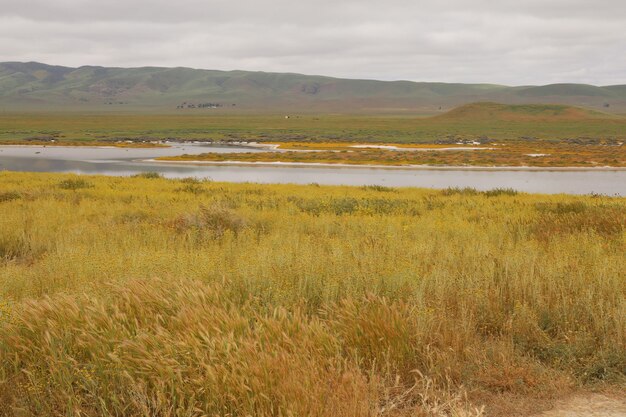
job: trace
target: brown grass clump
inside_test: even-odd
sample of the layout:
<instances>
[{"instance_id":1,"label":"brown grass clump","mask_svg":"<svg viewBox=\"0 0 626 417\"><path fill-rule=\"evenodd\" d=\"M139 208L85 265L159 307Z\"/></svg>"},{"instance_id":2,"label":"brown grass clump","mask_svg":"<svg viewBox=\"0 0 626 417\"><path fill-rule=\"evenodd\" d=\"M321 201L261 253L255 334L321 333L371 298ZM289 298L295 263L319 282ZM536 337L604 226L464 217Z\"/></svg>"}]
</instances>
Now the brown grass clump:
<instances>
[{"instance_id":1,"label":"brown grass clump","mask_svg":"<svg viewBox=\"0 0 626 417\"><path fill-rule=\"evenodd\" d=\"M29 264L33 262L43 255L47 250L45 243L38 241L28 229L24 228L0 234L0 264L16 262Z\"/></svg>"},{"instance_id":2,"label":"brown grass clump","mask_svg":"<svg viewBox=\"0 0 626 417\"><path fill-rule=\"evenodd\" d=\"M232 303L224 289L191 281L175 282L153 280L131 282L107 287L108 296L101 300L87 296L71 297L60 295L25 304L20 312L19 320L2 328L3 354L8 347L21 350L20 361L7 358L3 365L10 375L3 387L4 412L18 408L37 415L59 415L71 410L89 415L109 415L109 410L124 409L124 415L257 415L361 416L386 415L408 408L419 415L436 416L467 410L467 416L481 415L456 393L442 395L427 378L417 374L412 385L402 391L397 381L385 389L375 373L369 377L360 372L358 362L341 358L339 345L324 322L298 312L278 309L270 313L258 312L249 302Z\"/></svg>"},{"instance_id":3,"label":"brown grass clump","mask_svg":"<svg viewBox=\"0 0 626 417\"><path fill-rule=\"evenodd\" d=\"M58 187L65 190L75 190L87 188L91 188L94 186L83 178L68 178L58 183Z\"/></svg>"},{"instance_id":4,"label":"brown grass clump","mask_svg":"<svg viewBox=\"0 0 626 417\"><path fill-rule=\"evenodd\" d=\"M593 205L579 201L568 203L560 203L548 205L542 204L537 205L537 209L541 213L535 224L534 233L540 240L548 240L560 235L571 234L579 232L591 232L607 238L620 237L626 228L626 211L620 205Z\"/></svg>"},{"instance_id":5,"label":"brown grass clump","mask_svg":"<svg viewBox=\"0 0 626 417\"><path fill-rule=\"evenodd\" d=\"M0 203L8 202L19 199L21 198L21 194L17 192L11 191L7 191L9 192L4 192L0 193Z\"/></svg>"},{"instance_id":6,"label":"brown grass clump","mask_svg":"<svg viewBox=\"0 0 626 417\"><path fill-rule=\"evenodd\" d=\"M209 206L201 206L197 212L182 215L173 220L170 224L176 230L182 233L190 231L214 238L219 238L223 237L225 233L230 232L236 235L244 229L247 225L246 219L222 204L213 204Z\"/></svg>"}]
</instances>

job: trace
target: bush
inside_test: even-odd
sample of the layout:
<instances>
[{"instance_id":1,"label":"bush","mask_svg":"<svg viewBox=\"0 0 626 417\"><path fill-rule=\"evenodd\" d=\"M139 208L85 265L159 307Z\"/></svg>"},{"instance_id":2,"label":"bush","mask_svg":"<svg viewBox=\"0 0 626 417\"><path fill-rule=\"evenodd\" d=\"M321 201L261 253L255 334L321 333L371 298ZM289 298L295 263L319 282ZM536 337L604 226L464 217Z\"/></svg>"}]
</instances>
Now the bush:
<instances>
[{"instance_id":1,"label":"bush","mask_svg":"<svg viewBox=\"0 0 626 417\"><path fill-rule=\"evenodd\" d=\"M11 191L12 192L8 192L0 193L0 203L12 201L21 198L21 194L17 192Z\"/></svg>"},{"instance_id":2,"label":"bush","mask_svg":"<svg viewBox=\"0 0 626 417\"><path fill-rule=\"evenodd\" d=\"M122 213L115 217L116 222L120 224L138 224L146 221L152 217L146 212L137 210L132 210Z\"/></svg>"},{"instance_id":3,"label":"bush","mask_svg":"<svg viewBox=\"0 0 626 417\"><path fill-rule=\"evenodd\" d=\"M579 201L570 203L544 204L536 206L540 214L532 229L534 236L540 240L548 240L555 236L583 232L590 232L608 238L620 236L626 227L626 214L622 208L617 206L591 206Z\"/></svg>"},{"instance_id":4,"label":"bush","mask_svg":"<svg viewBox=\"0 0 626 417\"><path fill-rule=\"evenodd\" d=\"M559 203L554 204L546 203L539 203L535 206L538 211L546 213L550 213L559 215L575 213L575 214L579 214L587 212L591 208L587 204L581 201L573 201L575 202Z\"/></svg>"},{"instance_id":5,"label":"bush","mask_svg":"<svg viewBox=\"0 0 626 417\"><path fill-rule=\"evenodd\" d=\"M186 178L181 178L179 181L185 184L201 184L203 181L197 178L193 177L184 177Z\"/></svg>"},{"instance_id":6,"label":"bush","mask_svg":"<svg viewBox=\"0 0 626 417\"><path fill-rule=\"evenodd\" d=\"M197 195L204 193L206 191L203 186L203 184L211 180L204 180L193 177L187 177L179 180L183 185L183 186L175 190L181 192L186 192Z\"/></svg>"},{"instance_id":7,"label":"bush","mask_svg":"<svg viewBox=\"0 0 626 417\"><path fill-rule=\"evenodd\" d=\"M513 196L518 194L518 191L515 190L511 188L494 188L496 189L489 190L484 192L483 194L488 197L500 196L502 195Z\"/></svg>"},{"instance_id":8,"label":"bush","mask_svg":"<svg viewBox=\"0 0 626 417\"><path fill-rule=\"evenodd\" d=\"M80 189L91 188L95 186L82 178L71 178L62 181L58 184L59 188L69 190L75 190Z\"/></svg>"},{"instance_id":9,"label":"bush","mask_svg":"<svg viewBox=\"0 0 626 417\"><path fill-rule=\"evenodd\" d=\"M388 199L378 198L362 199L344 197L340 198L332 198L328 200L294 198L290 198L289 201L294 203L302 212L318 216L322 213L326 213L338 215L348 215L356 213L375 215L386 215L399 214L418 215L419 211L416 205L405 199Z\"/></svg>"},{"instance_id":10,"label":"bush","mask_svg":"<svg viewBox=\"0 0 626 417\"><path fill-rule=\"evenodd\" d=\"M32 238L26 233L16 233L12 234L4 234L0 235L0 264L3 262L10 262L12 261L29 264L33 262L40 257L46 252L45 246L37 242L33 242Z\"/></svg>"},{"instance_id":11,"label":"bush","mask_svg":"<svg viewBox=\"0 0 626 417\"><path fill-rule=\"evenodd\" d=\"M134 178L154 179L158 179L163 178L163 175L159 173L155 172L144 172L131 176Z\"/></svg>"},{"instance_id":12,"label":"bush","mask_svg":"<svg viewBox=\"0 0 626 417\"><path fill-rule=\"evenodd\" d=\"M289 200L294 202L297 207L303 212L317 216L321 214L322 212L326 211L324 204L320 200L314 199L308 199L294 198Z\"/></svg>"},{"instance_id":13,"label":"bush","mask_svg":"<svg viewBox=\"0 0 626 417\"><path fill-rule=\"evenodd\" d=\"M360 188L366 191L389 192L398 192L395 188L378 185L365 185L367 186L363 186Z\"/></svg>"},{"instance_id":14,"label":"bush","mask_svg":"<svg viewBox=\"0 0 626 417\"><path fill-rule=\"evenodd\" d=\"M183 215L177 218L173 223L174 228L180 232L191 231L195 231L212 238L222 238L228 230L236 235L247 226L248 221L237 213L221 204L214 204L210 206L201 206L198 212L190 214Z\"/></svg>"},{"instance_id":15,"label":"bush","mask_svg":"<svg viewBox=\"0 0 626 417\"><path fill-rule=\"evenodd\" d=\"M511 188L497 188L490 190L481 192L471 187L459 188L461 187L452 187L442 190L442 194L446 196L457 195L473 196L476 195L484 195L488 197L492 197L496 196L505 195L513 196L518 194L518 191Z\"/></svg>"},{"instance_id":16,"label":"bush","mask_svg":"<svg viewBox=\"0 0 626 417\"><path fill-rule=\"evenodd\" d=\"M175 191L186 192L187 192L192 194L197 195L204 193L206 191L202 186L201 184L189 183L179 188Z\"/></svg>"},{"instance_id":17,"label":"bush","mask_svg":"<svg viewBox=\"0 0 626 417\"><path fill-rule=\"evenodd\" d=\"M441 191L441 192L444 196L459 195L475 195L479 194L479 191L471 187L459 188L461 187L450 187Z\"/></svg>"},{"instance_id":18,"label":"bush","mask_svg":"<svg viewBox=\"0 0 626 417\"><path fill-rule=\"evenodd\" d=\"M358 209L359 203L358 199L347 197L342 198L334 199L330 199L329 207L330 211L337 215L350 214L354 212Z\"/></svg>"}]
</instances>

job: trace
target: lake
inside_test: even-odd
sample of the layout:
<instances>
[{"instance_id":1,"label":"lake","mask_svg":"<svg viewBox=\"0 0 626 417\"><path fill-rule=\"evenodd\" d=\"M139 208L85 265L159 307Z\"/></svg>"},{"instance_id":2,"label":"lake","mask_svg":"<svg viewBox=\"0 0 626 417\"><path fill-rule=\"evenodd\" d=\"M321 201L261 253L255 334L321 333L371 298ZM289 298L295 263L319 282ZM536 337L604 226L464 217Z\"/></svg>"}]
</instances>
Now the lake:
<instances>
[{"instance_id":1,"label":"lake","mask_svg":"<svg viewBox=\"0 0 626 417\"><path fill-rule=\"evenodd\" d=\"M475 168L467 169L436 169L308 166L302 167L267 165L199 165L146 161L154 157L211 152L229 153L240 152L261 152L265 150L250 147L200 144L171 144L170 148L119 148L28 146L0 146L0 170L43 172L69 172L81 174L93 174L126 176L148 171L157 172L169 178L195 177L228 182L283 183L342 185L381 185L399 187L424 187L429 188L472 187L482 191L497 188L512 188L519 191L539 193L598 194L626 196L626 170L536 170L514 169L500 170Z\"/></svg>"}]
</instances>

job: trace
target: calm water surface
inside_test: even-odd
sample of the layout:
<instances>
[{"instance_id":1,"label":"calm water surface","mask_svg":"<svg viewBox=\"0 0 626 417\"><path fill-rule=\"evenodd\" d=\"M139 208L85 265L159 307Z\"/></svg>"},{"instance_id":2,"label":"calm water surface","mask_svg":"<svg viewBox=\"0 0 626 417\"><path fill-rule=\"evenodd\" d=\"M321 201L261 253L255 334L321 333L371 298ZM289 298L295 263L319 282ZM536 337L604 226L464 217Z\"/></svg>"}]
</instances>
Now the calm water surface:
<instances>
[{"instance_id":1,"label":"calm water surface","mask_svg":"<svg viewBox=\"0 0 626 417\"><path fill-rule=\"evenodd\" d=\"M153 157L212 152L228 153L239 152L260 152L264 150L245 147L208 145L204 144L172 144L171 148L148 148L38 147L20 147L8 146L0 147L0 170L44 172L70 172L82 174L94 174L126 176L148 171L158 172L169 178L191 177L208 178L217 181L271 183L294 183L305 184L314 183L334 185L371 185L404 186L435 188L460 187L473 187L480 190L499 188L513 188L520 191L541 193L600 194L626 196L626 171L538 171L518 170L504 171L482 170L436 170L335 167L236 166L228 165L186 165L141 161Z\"/></svg>"}]
</instances>

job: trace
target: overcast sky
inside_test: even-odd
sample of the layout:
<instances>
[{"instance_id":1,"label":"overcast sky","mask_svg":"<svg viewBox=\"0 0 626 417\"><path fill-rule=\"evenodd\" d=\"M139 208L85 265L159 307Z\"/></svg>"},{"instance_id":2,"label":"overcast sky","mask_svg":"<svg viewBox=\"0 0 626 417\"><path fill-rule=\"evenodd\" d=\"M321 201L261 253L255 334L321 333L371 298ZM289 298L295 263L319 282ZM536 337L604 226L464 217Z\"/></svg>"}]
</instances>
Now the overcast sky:
<instances>
[{"instance_id":1,"label":"overcast sky","mask_svg":"<svg viewBox=\"0 0 626 417\"><path fill-rule=\"evenodd\" d=\"M236 69L302 73L369 79L461 82L486 82L513 85L579 82L599 85L626 84L626 0L274 0L0 0L0 61L35 61L69 66L92 65L115 66L185 66L210 69Z\"/></svg>"}]
</instances>

